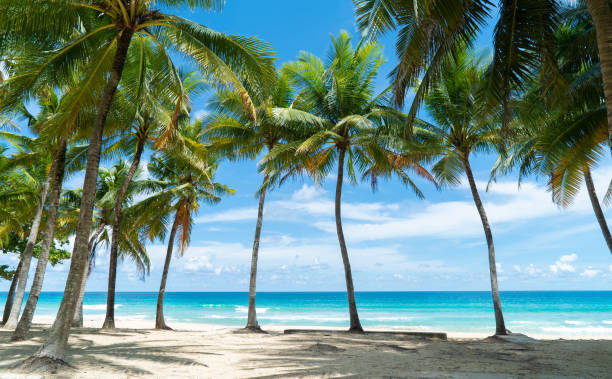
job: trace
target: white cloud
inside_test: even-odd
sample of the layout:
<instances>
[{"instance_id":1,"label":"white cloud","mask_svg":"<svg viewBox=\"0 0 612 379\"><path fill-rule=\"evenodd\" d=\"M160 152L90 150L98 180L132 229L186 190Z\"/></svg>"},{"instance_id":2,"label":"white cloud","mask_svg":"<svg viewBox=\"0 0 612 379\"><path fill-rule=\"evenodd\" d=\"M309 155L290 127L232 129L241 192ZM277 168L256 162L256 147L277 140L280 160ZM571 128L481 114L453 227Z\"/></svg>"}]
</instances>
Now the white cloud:
<instances>
[{"instance_id":1,"label":"white cloud","mask_svg":"<svg viewBox=\"0 0 612 379\"><path fill-rule=\"evenodd\" d=\"M574 266L569 264L577 260L578 257L577 254L569 254L561 256L559 260L552 265L549 266L550 271L554 273L563 272L575 272Z\"/></svg>"},{"instance_id":2,"label":"white cloud","mask_svg":"<svg viewBox=\"0 0 612 379\"><path fill-rule=\"evenodd\" d=\"M580 276L588 278L592 278L598 275L602 271L594 269L590 267L586 269L580 274Z\"/></svg>"},{"instance_id":3,"label":"white cloud","mask_svg":"<svg viewBox=\"0 0 612 379\"><path fill-rule=\"evenodd\" d=\"M393 277L397 279L403 279L403 275L399 274L394 274Z\"/></svg>"},{"instance_id":4,"label":"white cloud","mask_svg":"<svg viewBox=\"0 0 612 379\"><path fill-rule=\"evenodd\" d=\"M199 217L194 221L197 223L227 222L243 221L248 220L253 220L257 218L257 208L238 208L236 209L231 209L227 211L217 213L209 214Z\"/></svg>"},{"instance_id":5,"label":"white cloud","mask_svg":"<svg viewBox=\"0 0 612 379\"><path fill-rule=\"evenodd\" d=\"M311 186L303 183L303 186L292 194L291 199L295 201L309 201L314 199L314 198L322 196L326 191L319 186Z\"/></svg>"}]
</instances>

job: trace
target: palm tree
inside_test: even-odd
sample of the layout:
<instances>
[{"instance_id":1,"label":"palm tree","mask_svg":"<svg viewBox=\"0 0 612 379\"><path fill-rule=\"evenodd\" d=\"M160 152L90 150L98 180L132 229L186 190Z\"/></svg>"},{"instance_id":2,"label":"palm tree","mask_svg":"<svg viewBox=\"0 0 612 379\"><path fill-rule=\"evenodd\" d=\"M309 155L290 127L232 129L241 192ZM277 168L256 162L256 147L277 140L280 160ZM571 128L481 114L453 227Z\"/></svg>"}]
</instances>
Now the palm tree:
<instances>
[{"instance_id":1,"label":"palm tree","mask_svg":"<svg viewBox=\"0 0 612 379\"><path fill-rule=\"evenodd\" d=\"M126 103L137 105L133 111L134 117L129 134L125 135L115 145L119 149L124 150L128 153L135 148L131 165L128 173L122 186L117 194L112 223L112 234L109 257L110 261L107 298L107 307L103 328L114 328L115 291L118 250L123 201L133 177L139 165L145 146L156 133L163 132L160 137L160 142L168 133L172 133L172 125L176 122L174 118L189 111L189 96L198 94L205 88L204 83L196 73L184 74L173 69L173 76L162 76L158 67L167 63L163 56L156 53L154 49L150 49L147 58L147 69L143 75L141 67L132 67L139 70L133 73L129 68L124 75L140 79L142 83L128 87L123 91L126 95Z\"/></svg>"},{"instance_id":2,"label":"palm tree","mask_svg":"<svg viewBox=\"0 0 612 379\"><path fill-rule=\"evenodd\" d=\"M90 232L101 143L105 122L122 75L132 40L140 42L150 39L159 45L159 51L170 59L167 49L173 49L194 59L206 74L218 82L235 87L238 91L243 87L237 75L246 80L265 80L271 70L271 59L268 46L262 42L248 37L227 36L180 17L167 14L153 8L155 3L148 0L127 0L58 2L54 0L43 0L35 2L15 2L11 0L0 0L0 35L29 35L33 40L54 37L58 45L55 50L41 52L31 51L25 56L19 56L13 70L20 73L2 82L2 87L6 89L0 112L25 98L41 84L59 87L76 80L79 84L69 94L71 98L57 119L57 126L63 126L85 105L97 103L97 113L89 142L81 208L70 270L56 322L44 344L34 356L23 363L24 367L44 369L64 363L70 325L87 263L88 236ZM206 0L173 0L162 2L169 7L200 6L206 9L220 9L224 1ZM248 95L244 91L245 107L252 107ZM80 75L74 75L74 69L79 69Z\"/></svg>"},{"instance_id":3,"label":"palm tree","mask_svg":"<svg viewBox=\"0 0 612 379\"><path fill-rule=\"evenodd\" d=\"M209 101L209 105L215 112L207 122L206 133L214 149L233 160L242 159L253 159L258 156L265 150L267 154L275 147L279 145L287 135L287 117L282 117L284 113L296 114L301 111L290 109L292 102L292 86L287 75L281 74L264 89L260 89L251 95L255 107L257 118L253 119L242 105L241 95L234 91L221 89L217 90L215 96ZM257 193L259 199L257 219L253 243L250 274L248 313L245 330L256 331L261 330L257 320L255 303L256 297L256 283L260 238L262 228L265 197L273 182L271 175L264 175L263 182Z\"/></svg>"},{"instance_id":4,"label":"palm tree","mask_svg":"<svg viewBox=\"0 0 612 379\"><path fill-rule=\"evenodd\" d=\"M163 305L166 285L174 244L178 243L180 256L184 254L189 244L193 215L198 212L202 200L212 204L219 202L222 195L233 194L234 190L213 181L219 163L212 158L206 159L207 151L206 147L199 141L201 137L201 128L199 123L191 124L184 124L179 128L178 139L173 147L153 157L149 166L149 171L152 176L157 179L157 192L138 204L136 213L145 219L157 219L162 224L167 222L168 218L174 215L168 241L167 253L163 269L157 303L155 328L160 329L171 329L166 325L163 313ZM150 227L149 234L155 235ZM178 241L174 241L178 235Z\"/></svg>"},{"instance_id":5,"label":"palm tree","mask_svg":"<svg viewBox=\"0 0 612 379\"><path fill-rule=\"evenodd\" d=\"M56 167L52 178L50 198L47 213L47 217L41 249L38 259L35 275L28 296L25 307L13 334L10 341L16 341L23 340L30 328L35 309L42 286L46 269L55 235L55 229L62 184L64 178L66 149L66 139L62 138L58 143L54 158Z\"/></svg>"},{"instance_id":6,"label":"palm tree","mask_svg":"<svg viewBox=\"0 0 612 379\"><path fill-rule=\"evenodd\" d=\"M136 196L145 194L152 185L148 179L140 179L141 170L137 170L132 174L132 165L121 159L109 168L101 168L99 173L94 214L93 230L89 237L88 249L90 266L88 273L89 274L95 261L96 247L101 244L109 246L112 239L112 226L115 219L114 212L116 208L116 200L121 194L122 198L122 209L123 215L117 238L117 258L128 258L134 262L141 276L148 273L150 265L149 258L145 248L145 241L146 237L141 231L141 225L135 222L136 215L133 211L133 201ZM64 224L71 223L73 230L76 226L79 206L79 193L71 193L65 198L70 205L71 211L61 219ZM79 295L77 307L73 320L73 326L82 326L82 304L87 274L83 280ZM124 183L131 174L132 178L123 195Z\"/></svg>"},{"instance_id":7,"label":"palm tree","mask_svg":"<svg viewBox=\"0 0 612 379\"><path fill-rule=\"evenodd\" d=\"M381 167L390 166L389 153L380 132L394 123L405 122L405 115L389 107L391 100L388 89L376 95L374 81L378 71L383 62L382 47L374 43L360 43L357 48L353 48L350 37L345 31L336 38L332 38L332 46L326 62L308 53L302 53L297 61L284 66L283 70L293 82L298 92L292 108L312 113L307 121L301 113L287 119L303 121L290 141L275 148L263 159L267 172L301 170L314 177L316 181L329 175L337 161L337 171L335 201L335 211L336 229L345 273L350 321L349 332L362 332L356 305L351 267L341 221L341 199L345 170L353 183L357 181L356 171L364 170L374 165ZM277 113L287 112L280 109Z\"/></svg>"},{"instance_id":8,"label":"palm tree","mask_svg":"<svg viewBox=\"0 0 612 379\"><path fill-rule=\"evenodd\" d=\"M460 175L465 174L484 229L487 244L492 295L496 326L496 335L503 335L507 334L501 306L497 279L494 243L491 228L477 188L469 160L471 154L475 152L489 152L502 143L499 113L480 103L477 94L483 84L482 80L485 70L478 60L469 57L462 52L447 68L438 84L425 97L425 102L435 124L422 121L418 122L419 127L415 132L421 135L433 145L438 145L441 158L433 167L432 171L440 183L453 185L461 182Z\"/></svg>"}]
</instances>

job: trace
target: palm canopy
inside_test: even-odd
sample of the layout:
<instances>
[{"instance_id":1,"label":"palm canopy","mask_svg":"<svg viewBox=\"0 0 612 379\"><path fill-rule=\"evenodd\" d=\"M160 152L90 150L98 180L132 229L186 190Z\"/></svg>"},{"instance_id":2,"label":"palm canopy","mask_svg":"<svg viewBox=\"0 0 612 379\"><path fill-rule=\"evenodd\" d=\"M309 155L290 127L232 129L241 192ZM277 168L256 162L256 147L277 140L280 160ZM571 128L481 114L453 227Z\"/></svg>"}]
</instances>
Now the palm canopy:
<instances>
[{"instance_id":1,"label":"palm canopy","mask_svg":"<svg viewBox=\"0 0 612 379\"><path fill-rule=\"evenodd\" d=\"M563 20L555 32L555 56L559 69L558 74L551 78L545 71L538 80L532 82L529 88L517 102L514 131L508 151L496 161L495 171L504 173L518 166L520 177L529 174L543 175L549 179L548 183L555 203L564 206L570 205L580 188L587 171L596 166L603 156L607 137L607 126L606 109L602 79L592 19L584 6L565 10L561 15ZM544 97L553 101L543 101Z\"/></svg>"},{"instance_id":2,"label":"palm canopy","mask_svg":"<svg viewBox=\"0 0 612 379\"><path fill-rule=\"evenodd\" d=\"M130 184L124 199L124 216L121 224L119 236L119 257L133 261L141 275L148 273L150 266L150 261L145 248L145 244L147 237L143 231L146 227L146 220L138 217L134 209L138 208L137 198L143 196L152 191L154 184L148 179L142 177L142 170L138 170ZM109 228L112 224L114 208L119 190L129 170L129 165L126 161L120 160L110 167L100 169L96 192L93 219L93 230L98 229L98 233L92 231L91 236L94 248L90 253L95 254L97 245L102 244L108 246L110 242L110 232ZM79 206L81 198L80 190L67 190L63 193L58 221L58 233L63 236L71 235L76 231L78 220ZM90 259L93 264L95 256L91 255Z\"/></svg>"},{"instance_id":3,"label":"palm canopy","mask_svg":"<svg viewBox=\"0 0 612 379\"><path fill-rule=\"evenodd\" d=\"M94 104L111 68L119 38L124 33L134 33L134 42L130 46L131 61L144 70L148 43L156 46L156 53L168 62L165 68L165 75L173 76L171 52L182 55L195 62L207 77L219 84L233 88L242 94L244 106L253 112L252 102L242 83L260 83L269 78L273 69L270 48L265 42L250 37L225 35L183 18L166 13L154 7L202 7L206 9L220 9L224 1L168 0L163 1L141 0L112 0L108 1L94 0L69 1L65 0L48 0L20 2L0 0L0 55L6 55L15 44L1 43L15 34L30 35L31 39L46 42L51 30L55 40L52 48L39 50L40 46L26 47L27 52L13 56L9 70L12 74L2 84L5 96L0 111L8 109L17 102L21 102L44 85L59 88L70 87L69 98L55 124L67 129L83 106Z\"/></svg>"},{"instance_id":4,"label":"palm canopy","mask_svg":"<svg viewBox=\"0 0 612 379\"><path fill-rule=\"evenodd\" d=\"M421 197L421 192L403 170L410 169L429 180L433 178L413 159L412 164L398 165L394 157L397 145L394 140L401 138L407 119L404 113L394 110L391 106L393 98L390 87L376 94L375 78L384 61L381 44L360 42L357 47L353 47L350 36L345 31L332 39L332 45L326 61L305 52L300 55L298 61L284 65L283 73L289 77L296 87L297 95L291 109L276 109L275 113L287 121L292 134L288 142L273 150L269 157L263 159L267 170L307 173L318 180L327 176L331 171L341 152L347 156L347 172L352 183L358 181L358 172L371 173L374 166L379 174L394 171Z\"/></svg>"},{"instance_id":5,"label":"palm canopy","mask_svg":"<svg viewBox=\"0 0 612 379\"><path fill-rule=\"evenodd\" d=\"M254 92L251 97L254 102L255 110L257 116L254 120L247 111L243 108L241 96L238 92L222 88L217 89L209 101L208 107L214 113L205 119L207 137L214 148L231 159L251 159L256 157L266 148L270 149L283 139L283 128L287 125L278 117L278 108L288 109L292 106L293 96L293 87L287 73L279 73L266 86L265 90Z\"/></svg>"},{"instance_id":6,"label":"palm canopy","mask_svg":"<svg viewBox=\"0 0 612 379\"><path fill-rule=\"evenodd\" d=\"M466 47L470 47L493 13L495 6L493 1L486 0L453 1L437 0L354 0L358 25L371 39L391 30L398 30L396 46L399 63L391 75L395 84L395 93L398 104L403 104L408 88L418 85L409 115L414 118L427 92L433 89L438 81L442 80L447 67ZM512 92L537 73L537 67L548 66L554 71L552 46L554 28L557 22L559 3L553 0L498 0L499 15L494 32L494 57L487 71L488 85L483 89L497 101L507 103Z\"/></svg>"},{"instance_id":7,"label":"palm canopy","mask_svg":"<svg viewBox=\"0 0 612 379\"><path fill-rule=\"evenodd\" d=\"M175 143L172 147L156 153L152 158L148 166L148 170L153 179L151 189L155 192L133 208L139 219L152 220L147 226L146 231L150 238L164 238L165 232L173 214L178 226L179 234L178 243L180 247L179 252L182 256L189 244L193 217L198 211L202 202L216 204L221 200L221 196L234 194L234 190L213 180L219 164L213 155L208 152L208 148L202 143L201 126L199 122L191 124L186 121L181 124L178 130L178 139L181 143Z\"/></svg>"},{"instance_id":8,"label":"palm canopy","mask_svg":"<svg viewBox=\"0 0 612 379\"><path fill-rule=\"evenodd\" d=\"M503 140L499 130L501 122L501 112L498 108L492 108L483 103L478 95L483 83L482 78L486 68L479 59L464 52L453 59L453 64L448 66L439 82L425 97L425 102L434 122L432 123L421 120L416 121L414 133L424 140L432 153L437 148L440 158L431 170L441 184L454 185L461 183L461 176L464 170L464 162L468 161L470 154L474 152L490 152L503 149Z\"/></svg>"}]
</instances>

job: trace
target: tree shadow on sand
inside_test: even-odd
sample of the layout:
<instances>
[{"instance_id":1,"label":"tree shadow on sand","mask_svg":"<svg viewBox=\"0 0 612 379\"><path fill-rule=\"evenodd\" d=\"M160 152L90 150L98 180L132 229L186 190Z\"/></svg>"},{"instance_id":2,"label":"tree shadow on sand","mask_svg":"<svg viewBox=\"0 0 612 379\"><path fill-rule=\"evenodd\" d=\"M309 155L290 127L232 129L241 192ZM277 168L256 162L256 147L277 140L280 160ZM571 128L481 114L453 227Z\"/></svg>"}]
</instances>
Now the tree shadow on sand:
<instances>
[{"instance_id":1,"label":"tree shadow on sand","mask_svg":"<svg viewBox=\"0 0 612 379\"><path fill-rule=\"evenodd\" d=\"M283 348L280 343L278 349L252 350L248 362L255 369L276 369L278 374L253 376L257 378L279 378L313 376L353 377L418 378L441 377L457 374L461 377L496 375L500 377L512 377L520 373L534 373L545 374L557 371L562 374L556 367L540 360L540 353L531 348L518 347L514 344L505 344L500 352L500 342L493 351L492 341L478 341L454 342L401 338L366 338L348 335L308 336L290 340L292 345L300 345L296 348ZM429 361L425 366L424 361Z\"/></svg>"},{"instance_id":2,"label":"tree shadow on sand","mask_svg":"<svg viewBox=\"0 0 612 379\"><path fill-rule=\"evenodd\" d=\"M154 332L147 330L126 330L100 331L96 329L74 329L71 333L70 347L66 359L72 367L61 373L65 375L76 374L79 370L98 369L102 368L114 374L131 375L154 375L155 373L128 362L147 362L161 364L187 366L200 366L204 368L209 366L197 360L188 358L180 355L187 353L203 355L217 355L204 349L213 350L215 349L204 344L192 345L170 344L167 341L143 338L142 342L136 341L131 341L123 343L96 344L89 338L92 334L120 337L139 335L146 336ZM20 342L10 342L11 331L0 330L0 372L12 370L15 365L21 362L36 352L48 332L37 328L31 332L28 340Z\"/></svg>"}]
</instances>

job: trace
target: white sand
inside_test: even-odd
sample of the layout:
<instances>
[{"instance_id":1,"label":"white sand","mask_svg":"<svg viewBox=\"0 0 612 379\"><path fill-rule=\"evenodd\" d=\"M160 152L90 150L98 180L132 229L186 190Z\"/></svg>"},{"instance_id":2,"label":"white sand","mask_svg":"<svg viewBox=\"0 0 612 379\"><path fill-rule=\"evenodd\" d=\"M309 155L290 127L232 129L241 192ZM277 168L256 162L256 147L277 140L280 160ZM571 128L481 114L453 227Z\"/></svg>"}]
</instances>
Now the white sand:
<instances>
[{"instance_id":1,"label":"white sand","mask_svg":"<svg viewBox=\"0 0 612 379\"><path fill-rule=\"evenodd\" d=\"M207 378L280 377L354 377L375 378L388 377L411 378L433 378L444 377L457 378L492 377L507 378L519 376L548 378L555 377L612 377L612 340L541 340L530 343L517 343L469 338L453 338L448 341L421 340L396 336L333 334L302 334L284 335L280 327L266 325L267 334L235 333L236 328L232 328L201 324L170 323L174 331L152 331L153 321L139 320L116 320L120 329L105 331L93 328L99 326L99 320L87 319L86 324L92 328L74 329L70 339L70 351L67 359L75 368L59 372L54 377L102 378L155 377L164 378L187 377ZM10 331L0 330L0 378L24 377L22 373L15 372L9 367L35 352L45 335L41 325L37 325L31 334L32 340L9 344Z\"/></svg>"}]
</instances>

